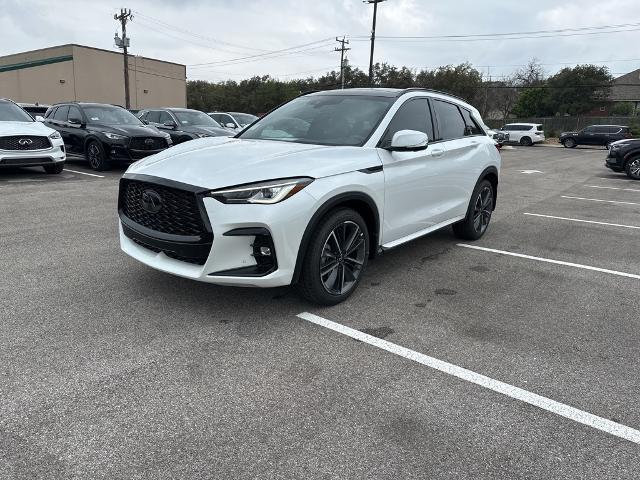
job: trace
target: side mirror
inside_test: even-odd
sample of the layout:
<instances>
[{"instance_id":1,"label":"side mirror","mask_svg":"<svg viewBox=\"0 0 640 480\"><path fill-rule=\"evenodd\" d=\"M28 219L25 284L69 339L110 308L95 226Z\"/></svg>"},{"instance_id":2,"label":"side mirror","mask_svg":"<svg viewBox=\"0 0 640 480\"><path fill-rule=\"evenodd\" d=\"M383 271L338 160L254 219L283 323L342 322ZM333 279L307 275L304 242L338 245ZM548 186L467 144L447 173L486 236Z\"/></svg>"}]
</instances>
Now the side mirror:
<instances>
[{"instance_id":1,"label":"side mirror","mask_svg":"<svg viewBox=\"0 0 640 480\"><path fill-rule=\"evenodd\" d=\"M40 122L44 122L44 120L45 120L43 116L38 115L35 117L35 121Z\"/></svg>"},{"instance_id":2,"label":"side mirror","mask_svg":"<svg viewBox=\"0 0 640 480\"><path fill-rule=\"evenodd\" d=\"M163 126L171 129L175 129L177 126L175 122L173 121L168 121L164 122Z\"/></svg>"},{"instance_id":3,"label":"side mirror","mask_svg":"<svg viewBox=\"0 0 640 480\"><path fill-rule=\"evenodd\" d=\"M393 135L389 150L394 151L416 151L426 149L428 145L428 135L425 133L413 130L400 130Z\"/></svg>"},{"instance_id":4,"label":"side mirror","mask_svg":"<svg viewBox=\"0 0 640 480\"><path fill-rule=\"evenodd\" d=\"M237 126L233 123L230 122L225 124L225 127L230 128L231 128L235 129L236 127Z\"/></svg>"},{"instance_id":5,"label":"side mirror","mask_svg":"<svg viewBox=\"0 0 640 480\"><path fill-rule=\"evenodd\" d=\"M82 120L76 117L72 117L68 119L68 123L71 125L77 126L81 126L82 124Z\"/></svg>"}]
</instances>

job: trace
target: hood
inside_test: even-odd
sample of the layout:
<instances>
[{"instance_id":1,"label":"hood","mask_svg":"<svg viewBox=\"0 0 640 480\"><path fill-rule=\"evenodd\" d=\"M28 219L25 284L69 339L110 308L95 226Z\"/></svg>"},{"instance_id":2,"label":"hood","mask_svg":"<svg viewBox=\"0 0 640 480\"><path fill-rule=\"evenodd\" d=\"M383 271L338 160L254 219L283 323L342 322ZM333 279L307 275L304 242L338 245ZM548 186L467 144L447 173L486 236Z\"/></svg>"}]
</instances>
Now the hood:
<instances>
[{"instance_id":1,"label":"hood","mask_svg":"<svg viewBox=\"0 0 640 480\"><path fill-rule=\"evenodd\" d=\"M158 137L164 137L166 136L153 126L149 125L112 125L90 124L88 126L88 130L96 130L100 132L107 132L114 133L131 137L139 137L143 136Z\"/></svg>"},{"instance_id":2,"label":"hood","mask_svg":"<svg viewBox=\"0 0 640 480\"><path fill-rule=\"evenodd\" d=\"M47 136L55 132L54 130L46 126L40 122L12 122L0 121L0 136L26 135Z\"/></svg>"},{"instance_id":3,"label":"hood","mask_svg":"<svg viewBox=\"0 0 640 480\"><path fill-rule=\"evenodd\" d=\"M205 188L213 189L272 179L307 176L317 178L339 174L380 165L381 161L375 149L360 147L338 147L311 145L281 141L251 140L218 137L199 139L183 143L133 164L126 172L160 177Z\"/></svg>"},{"instance_id":4,"label":"hood","mask_svg":"<svg viewBox=\"0 0 640 480\"><path fill-rule=\"evenodd\" d=\"M226 129L213 126L194 126L192 127L184 128L183 130L188 132L205 134L213 136L230 136L235 135L235 132Z\"/></svg>"}]
</instances>

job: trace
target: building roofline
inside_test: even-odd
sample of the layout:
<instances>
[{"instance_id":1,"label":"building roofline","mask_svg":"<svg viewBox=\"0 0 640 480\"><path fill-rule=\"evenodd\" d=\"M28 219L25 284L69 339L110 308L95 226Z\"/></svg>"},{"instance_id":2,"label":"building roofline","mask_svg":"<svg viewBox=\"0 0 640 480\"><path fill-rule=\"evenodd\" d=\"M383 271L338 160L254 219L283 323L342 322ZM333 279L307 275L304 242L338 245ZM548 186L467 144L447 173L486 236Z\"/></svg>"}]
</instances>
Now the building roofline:
<instances>
[{"instance_id":1,"label":"building roofline","mask_svg":"<svg viewBox=\"0 0 640 480\"><path fill-rule=\"evenodd\" d=\"M1 56L0 55L0 59L11 56L28 54L52 49L70 47L75 47L105 52L120 55L124 54L121 52L83 45L75 43L67 43L69 44L64 44L47 47L26 51L13 53ZM186 72L186 65L173 62L150 57L133 55L129 54L129 57L137 57L158 62L175 65L180 67L184 67Z\"/></svg>"}]
</instances>

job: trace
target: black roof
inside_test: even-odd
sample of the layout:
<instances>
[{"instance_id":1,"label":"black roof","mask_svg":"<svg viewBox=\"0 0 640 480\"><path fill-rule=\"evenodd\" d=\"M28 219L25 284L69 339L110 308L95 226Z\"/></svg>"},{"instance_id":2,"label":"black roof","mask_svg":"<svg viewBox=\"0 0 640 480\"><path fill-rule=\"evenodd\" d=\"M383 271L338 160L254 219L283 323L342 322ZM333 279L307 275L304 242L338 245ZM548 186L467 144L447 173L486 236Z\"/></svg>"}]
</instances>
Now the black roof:
<instances>
[{"instance_id":1,"label":"black roof","mask_svg":"<svg viewBox=\"0 0 640 480\"><path fill-rule=\"evenodd\" d=\"M361 95L392 98L397 98L405 94L413 92L422 92L435 93L457 99L466 102L466 100L449 93L432 89L422 88L408 88L404 89L390 88L350 88L348 89L341 89L325 90L308 92L306 95Z\"/></svg>"}]
</instances>

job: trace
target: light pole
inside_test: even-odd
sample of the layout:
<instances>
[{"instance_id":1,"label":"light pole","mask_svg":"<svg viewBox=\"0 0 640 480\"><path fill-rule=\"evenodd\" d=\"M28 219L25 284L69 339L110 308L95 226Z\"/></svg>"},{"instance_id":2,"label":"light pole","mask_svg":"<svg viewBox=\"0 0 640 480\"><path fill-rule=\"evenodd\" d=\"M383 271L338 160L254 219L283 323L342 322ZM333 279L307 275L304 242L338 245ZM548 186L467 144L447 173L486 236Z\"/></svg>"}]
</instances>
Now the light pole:
<instances>
[{"instance_id":1,"label":"light pole","mask_svg":"<svg viewBox=\"0 0 640 480\"><path fill-rule=\"evenodd\" d=\"M386 0L362 0L366 3L374 5L373 16L373 21L371 35L371 47L370 51L369 74L369 86L372 87L373 85L373 60L374 54L375 36L377 13L377 4Z\"/></svg>"}]
</instances>

